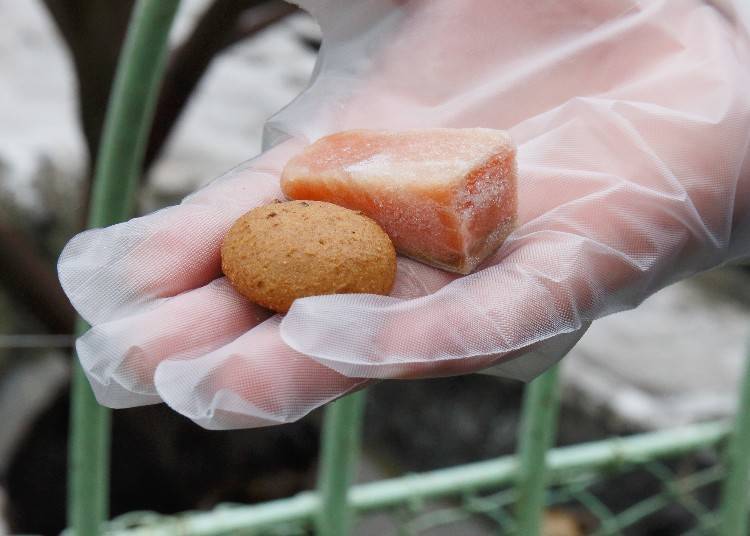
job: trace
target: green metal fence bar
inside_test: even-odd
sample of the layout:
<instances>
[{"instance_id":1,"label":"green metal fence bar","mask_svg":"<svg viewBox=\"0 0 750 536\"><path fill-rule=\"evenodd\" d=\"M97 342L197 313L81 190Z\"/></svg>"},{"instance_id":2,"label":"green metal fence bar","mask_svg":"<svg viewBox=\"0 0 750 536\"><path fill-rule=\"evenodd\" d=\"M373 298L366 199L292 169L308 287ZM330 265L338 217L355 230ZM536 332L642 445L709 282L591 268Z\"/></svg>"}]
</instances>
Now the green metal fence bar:
<instances>
[{"instance_id":1,"label":"green metal fence bar","mask_svg":"<svg viewBox=\"0 0 750 536\"><path fill-rule=\"evenodd\" d=\"M318 480L318 486L321 499L320 507L316 519L317 534L328 536L343 536L349 533L352 515L348 500L348 492L357 467L361 440L361 432L365 399L365 391L359 391L334 402L326 410L322 434L321 462Z\"/></svg>"},{"instance_id":2,"label":"green metal fence bar","mask_svg":"<svg viewBox=\"0 0 750 536\"><path fill-rule=\"evenodd\" d=\"M614 438L585 444L553 449L547 453L547 475L550 482L582 472L608 472L670 456L675 456L719 445L729 435L730 425L724 422L711 422L620 438ZM496 459L353 486L349 492L349 502L353 510L358 513L394 507L416 500L436 499L495 488L517 482L519 466L514 455ZM313 520L320 508L320 499L316 493L306 492L293 497L256 505L221 508L211 512L190 513L169 517L165 516L143 528L107 532L119 536L172 536L176 534L202 536L217 535L240 530L260 530L285 522Z\"/></svg>"},{"instance_id":3,"label":"green metal fence bar","mask_svg":"<svg viewBox=\"0 0 750 536\"><path fill-rule=\"evenodd\" d=\"M88 227L101 227L124 220L131 214L146 142L166 57L168 33L180 0L140 0L136 6L117 70L104 127L94 179L88 223ZM108 497L108 470L110 419L109 411L97 404L82 370L76 360L74 367L71 390L71 428L69 450L69 483L68 522L75 534L85 536L99 533L101 522L107 517ZM79 334L86 330L84 322L79 322L77 328Z\"/></svg>"},{"instance_id":4,"label":"green metal fence bar","mask_svg":"<svg viewBox=\"0 0 750 536\"><path fill-rule=\"evenodd\" d=\"M749 472L750 468L750 346L745 363L745 370L740 388L740 394L733 429L731 433L726 453L727 472L722 488L722 499L720 513L720 535L725 536L732 536L747 533L748 515L748 492L750 488Z\"/></svg>"},{"instance_id":5,"label":"green metal fence bar","mask_svg":"<svg viewBox=\"0 0 750 536\"><path fill-rule=\"evenodd\" d=\"M600 528L599 532L603 534L610 535L620 534L617 523L612 511L604 504L592 493L585 489L579 489L570 494L587 509L590 513L594 515L600 524Z\"/></svg>"},{"instance_id":6,"label":"green metal fence bar","mask_svg":"<svg viewBox=\"0 0 750 536\"><path fill-rule=\"evenodd\" d=\"M674 500L674 494L672 490L667 489L653 496L639 502L620 512L610 520L619 527L623 527L631 525L644 518L655 513L671 504ZM722 469L719 465L707 469L679 479L680 490L684 493L688 493L711 483L719 482L722 474ZM596 536L600 535L597 531ZM727 428L727 436L729 432Z\"/></svg>"},{"instance_id":7,"label":"green metal fence bar","mask_svg":"<svg viewBox=\"0 0 750 536\"><path fill-rule=\"evenodd\" d=\"M555 437L559 404L558 388L559 367L556 365L527 386L524 393L519 444L517 450L520 467L518 477L518 502L516 510L518 532L526 536L536 536L540 533L542 514L545 502L546 470L546 459Z\"/></svg>"},{"instance_id":8,"label":"green metal fence bar","mask_svg":"<svg viewBox=\"0 0 750 536\"><path fill-rule=\"evenodd\" d=\"M75 534L86 536L97 533L101 524L108 516L110 413L109 409L99 406L96 401L80 364L76 361L73 366L71 382L71 418L68 463L68 524L72 527ZM76 323L78 333L85 331L86 325L80 321Z\"/></svg>"},{"instance_id":9,"label":"green metal fence bar","mask_svg":"<svg viewBox=\"0 0 750 536\"><path fill-rule=\"evenodd\" d=\"M650 462L644 466L645 470L649 472L660 480L667 494L671 501L678 504L687 511L694 516L697 526L702 526L707 523L712 515L711 510L688 491L687 484L699 476L701 472L695 472L690 475L693 479L687 478L679 478L677 474L664 464L660 462ZM716 469L719 476L723 476L724 472L722 466L714 467L711 469Z\"/></svg>"}]
</instances>

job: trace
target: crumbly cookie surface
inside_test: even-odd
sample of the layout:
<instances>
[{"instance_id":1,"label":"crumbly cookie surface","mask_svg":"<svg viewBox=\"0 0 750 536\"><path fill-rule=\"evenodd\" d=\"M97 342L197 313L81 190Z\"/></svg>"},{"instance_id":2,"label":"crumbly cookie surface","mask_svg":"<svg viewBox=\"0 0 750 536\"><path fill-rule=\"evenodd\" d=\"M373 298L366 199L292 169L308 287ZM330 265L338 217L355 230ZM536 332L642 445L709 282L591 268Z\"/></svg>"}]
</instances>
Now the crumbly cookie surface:
<instances>
[{"instance_id":1,"label":"crumbly cookie surface","mask_svg":"<svg viewBox=\"0 0 750 536\"><path fill-rule=\"evenodd\" d=\"M222 269L235 289L252 301L277 312L287 312L295 299L308 296L342 293L388 294L393 286L396 269L396 256L394 247L388 235L371 219L358 212L325 202L313 201L292 201L267 205L251 210L236 221L226 235L221 248Z\"/></svg>"}]
</instances>

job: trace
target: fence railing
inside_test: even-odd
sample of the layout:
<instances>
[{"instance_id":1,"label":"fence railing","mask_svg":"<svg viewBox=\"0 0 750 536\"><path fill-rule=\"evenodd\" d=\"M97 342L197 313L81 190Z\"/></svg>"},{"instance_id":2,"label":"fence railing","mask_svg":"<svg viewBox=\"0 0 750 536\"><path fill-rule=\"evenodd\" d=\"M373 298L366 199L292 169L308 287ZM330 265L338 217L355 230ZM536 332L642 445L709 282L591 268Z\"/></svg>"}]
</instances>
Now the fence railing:
<instances>
[{"instance_id":1,"label":"fence railing","mask_svg":"<svg viewBox=\"0 0 750 536\"><path fill-rule=\"evenodd\" d=\"M583 507L595 521L590 534L617 535L670 505L679 505L694 518L688 535L719 534L725 536L746 535L748 511L748 442L750 438L750 420L739 410L735 422L717 421L551 449L544 448L552 434L549 428L541 429L554 418L556 371L552 370L528 385L524 408L524 427L518 445L530 454L515 455L357 485L348 488L359 446L356 436L361 428L363 392L337 401L328 408L323 437L323 453L318 489L284 499L253 505L224 505L208 512L188 512L170 517L148 512L132 512L107 524L106 534L140 536L247 534L309 534L310 530L327 535L347 534L355 516L366 516L374 512L391 512L402 534L419 534L437 526L447 525L475 517L491 522L502 534L539 535L545 510L556 505ZM598 498L597 486L606 487L608 482L638 470L653 481L651 492L620 511L613 511ZM712 511L698 494L711 487L721 486L720 509ZM671 461L696 453L702 454L701 460L688 472L673 469ZM750 366L742 379L740 410L750 404Z\"/></svg>"},{"instance_id":2,"label":"fence railing","mask_svg":"<svg viewBox=\"0 0 750 536\"><path fill-rule=\"evenodd\" d=\"M616 534L672 502L692 503L691 494L703 487L718 483L728 471L716 464L688 475L676 476L663 460L699 451L718 449L730 438L731 425L717 422L692 425L680 428L553 449L547 452L543 471L551 487L545 501L539 501L537 510L528 509L527 515L536 517L535 523L540 523L543 505L565 504L575 500L597 516L601 534ZM489 517L506 533L530 534L523 528L533 521L514 516L514 506L522 494L529 491L517 485L522 472L518 457L512 455L438 470L356 485L350 488L344 504L338 505L338 512L347 509L359 516L402 508L417 516L401 525L413 527L408 533L417 533L439 524L447 524L478 515ZM317 527L320 534L335 534L320 531L320 513L325 511L323 492L319 491L299 493L293 497L255 505L227 505L208 512L187 512L174 516L163 516L150 512L133 512L110 522L107 533L120 536L154 536L184 534L205 536L231 533L254 534L291 534ZM608 511L587 488L596 483L645 466L664 487L661 491L618 513ZM456 499L455 503L438 510L425 511L425 505L446 499ZM691 505L701 519L700 523L715 525L717 521L714 516ZM743 534L726 530L723 534Z\"/></svg>"},{"instance_id":3,"label":"fence railing","mask_svg":"<svg viewBox=\"0 0 750 536\"><path fill-rule=\"evenodd\" d=\"M747 532L750 449L750 366L743 377L737 416L734 423L718 422L695 424L687 427L552 449L558 410L558 375L556 366L527 386L517 455L380 481L350 486L359 455L365 392L356 393L331 404L325 414L318 490L259 505L223 506L208 512L188 512L173 517L136 511L105 523L108 488L109 412L97 405L82 370L76 365L72 388L69 491L69 533L86 536L99 533L151 535L286 534L302 534L314 528L318 534L335 536L349 533L356 517L375 511L390 511L405 534L417 534L435 527L475 517L507 534L539 535L547 507L576 504L594 518L596 534L618 534L668 505L678 504L695 519L693 534L717 533L726 536L739 536ZM95 177L89 226L107 225L128 218L165 56L167 35L180 0L138 0L116 76ZM658 484L657 491L616 513L599 498L596 485L633 469L646 473ZM704 451L714 454L712 463L685 474L674 472L669 462L676 457ZM721 489L720 507L714 512L696 495L700 490L719 485ZM723 450L726 454L723 462L717 454Z\"/></svg>"}]
</instances>

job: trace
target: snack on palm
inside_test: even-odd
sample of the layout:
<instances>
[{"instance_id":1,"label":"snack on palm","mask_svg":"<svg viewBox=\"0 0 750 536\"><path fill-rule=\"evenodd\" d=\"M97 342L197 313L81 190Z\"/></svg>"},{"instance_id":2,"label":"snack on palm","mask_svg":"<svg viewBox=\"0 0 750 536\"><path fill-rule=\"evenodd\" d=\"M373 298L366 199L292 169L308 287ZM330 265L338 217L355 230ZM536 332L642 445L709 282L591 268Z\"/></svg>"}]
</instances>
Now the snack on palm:
<instances>
[{"instance_id":1,"label":"snack on palm","mask_svg":"<svg viewBox=\"0 0 750 536\"><path fill-rule=\"evenodd\" d=\"M316 199L359 210L379 223L388 234L400 253L437 267L464 274L471 272L482 261L496 251L515 226L517 209L517 184L514 146L507 132L482 128L458 129L434 128L399 131L373 130L354 130L337 133L318 140L288 162L282 174L281 185L285 194L293 199Z\"/></svg>"},{"instance_id":2,"label":"snack on palm","mask_svg":"<svg viewBox=\"0 0 750 536\"><path fill-rule=\"evenodd\" d=\"M277 312L286 312L295 299L308 296L339 293L358 293L389 294L393 284L396 270L396 253L388 236L374 221L360 213L328 203L315 201L293 201L262 206L248 212L236 221L227 234L221 247L222 269L234 288L252 301Z\"/></svg>"}]
</instances>

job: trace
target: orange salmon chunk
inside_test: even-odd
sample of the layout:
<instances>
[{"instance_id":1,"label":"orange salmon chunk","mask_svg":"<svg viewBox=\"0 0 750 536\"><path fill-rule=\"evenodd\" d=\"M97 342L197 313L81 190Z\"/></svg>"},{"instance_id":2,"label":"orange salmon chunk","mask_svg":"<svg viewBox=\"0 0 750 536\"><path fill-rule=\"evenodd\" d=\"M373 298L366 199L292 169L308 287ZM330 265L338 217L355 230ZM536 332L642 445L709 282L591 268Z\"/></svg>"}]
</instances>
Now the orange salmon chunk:
<instances>
[{"instance_id":1,"label":"orange salmon chunk","mask_svg":"<svg viewBox=\"0 0 750 536\"><path fill-rule=\"evenodd\" d=\"M321 138L289 161L282 173L281 188L290 199L327 201L362 212L379 223L391 238L399 253L449 271L468 274L499 247L515 226L517 210L517 179L514 144L505 131L481 128L454 129L434 128L399 131L375 130L353 130L338 133Z\"/></svg>"}]
</instances>

